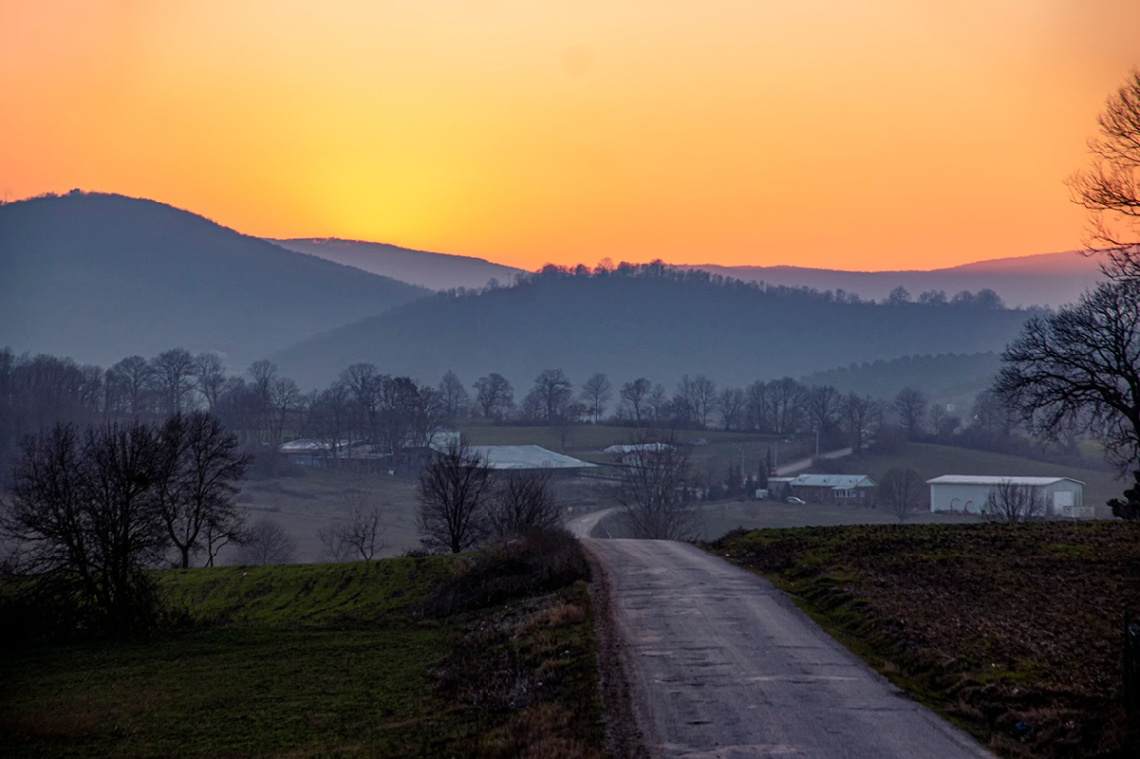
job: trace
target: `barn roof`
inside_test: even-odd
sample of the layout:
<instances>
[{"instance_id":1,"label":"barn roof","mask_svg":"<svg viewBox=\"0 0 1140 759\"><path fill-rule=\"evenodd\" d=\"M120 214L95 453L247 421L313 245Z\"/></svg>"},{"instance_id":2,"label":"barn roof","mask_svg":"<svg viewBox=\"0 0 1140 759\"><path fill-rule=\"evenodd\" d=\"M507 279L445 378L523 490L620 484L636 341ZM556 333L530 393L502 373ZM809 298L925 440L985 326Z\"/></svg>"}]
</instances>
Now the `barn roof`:
<instances>
[{"instance_id":1,"label":"barn roof","mask_svg":"<svg viewBox=\"0 0 1140 759\"><path fill-rule=\"evenodd\" d=\"M561 470L591 468L598 466L534 445L492 445L490 446L470 446L468 450L479 455L491 469L500 470Z\"/></svg>"},{"instance_id":2,"label":"barn roof","mask_svg":"<svg viewBox=\"0 0 1140 759\"><path fill-rule=\"evenodd\" d=\"M808 487L842 489L852 489L860 487L875 487L876 483L866 475L841 475L801 474L790 481L791 487Z\"/></svg>"},{"instance_id":3,"label":"barn roof","mask_svg":"<svg viewBox=\"0 0 1140 759\"><path fill-rule=\"evenodd\" d=\"M655 442L653 443L627 444L617 444L606 447L603 452L609 454L623 454L646 451L654 452L661 451L665 451L674 447L666 442Z\"/></svg>"},{"instance_id":4,"label":"barn roof","mask_svg":"<svg viewBox=\"0 0 1140 759\"><path fill-rule=\"evenodd\" d=\"M1046 486L1065 481L1069 481L1084 486L1084 482L1067 477L1027 476L958 475L944 475L926 481L930 485L971 485L996 486L1004 483L1027 486Z\"/></svg>"}]
</instances>

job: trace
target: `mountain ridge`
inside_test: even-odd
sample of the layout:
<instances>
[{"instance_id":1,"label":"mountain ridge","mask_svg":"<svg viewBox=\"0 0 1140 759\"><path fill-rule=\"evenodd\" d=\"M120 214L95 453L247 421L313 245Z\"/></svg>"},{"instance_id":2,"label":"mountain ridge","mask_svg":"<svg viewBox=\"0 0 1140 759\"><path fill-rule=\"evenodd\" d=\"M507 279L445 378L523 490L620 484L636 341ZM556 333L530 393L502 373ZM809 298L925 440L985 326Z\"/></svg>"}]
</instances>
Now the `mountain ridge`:
<instances>
[{"instance_id":1,"label":"mountain ridge","mask_svg":"<svg viewBox=\"0 0 1140 759\"><path fill-rule=\"evenodd\" d=\"M352 362L373 362L383 373L406 374L434 384L447 370L455 370L466 384L494 371L507 377L522 393L545 368L562 368L578 383L594 372L605 372L616 385L643 376L671 387L684 374L703 373L724 384L739 385L786 376L798 377L859 362L919 354L1000 351L1034 312L961 306L889 305L838 302L832 294L754 285L656 264L583 274L550 268L522 279L516 286L462 294L440 294L301 342L272 356L282 370L306 387L324 386Z\"/></svg>"},{"instance_id":2,"label":"mountain ridge","mask_svg":"<svg viewBox=\"0 0 1140 759\"><path fill-rule=\"evenodd\" d=\"M728 266L716 264L679 264L678 268L702 270L747 281L855 293L864 299L883 300L896 287L903 286L916 298L924 291L942 290L948 298L963 290L973 292L982 289L993 289L1010 307L1057 306L1072 302L1102 278L1098 259L1074 251L984 260L936 270L851 271L792 266Z\"/></svg>"},{"instance_id":3,"label":"mountain ridge","mask_svg":"<svg viewBox=\"0 0 1140 759\"><path fill-rule=\"evenodd\" d=\"M482 258L410 249L389 244L336 238L294 238L290 239L270 239L272 243L286 249L336 262L433 290L460 288L474 289L484 287L493 279L507 285L524 270L495 263Z\"/></svg>"},{"instance_id":4,"label":"mountain ridge","mask_svg":"<svg viewBox=\"0 0 1140 759\"><path fill-rule=\"evenodd\" d=\"M19 351L46 352L107 365L132 354L152 354L174 347L220 353L235 370L303 337L358 320L426 295L426 290L313 257L280 249L262 240L242 234L199 215L155 201L112 194L74 192L61 196L47 196L0 205L0 343Z\"/></svg>"},{"instance_id":5,"label":"mountain ridge","mask_svg":"<svg viewBox=\"0 0 1140 759\"><path fill-rule=\"evenodd\" d=\"M895 287L904 286L914 298L927 291L943 291L948 299L962 291L994 290L1009 307L1056 307L1074 301L1101 278L1098 259L1074 251L989 259L930 270L899 270L867 271L817 268L785 264L767 266L681 263L668 265L683 269L704 271L750 282L853 293L866 300L883 300ZM298 238L285 240L270 240L279 246L435 290L456 288L477 289L485 286L492 279L507 285L526 270L497 263L489 259L404 248L384 243L334 238Z\"/></svg>"}]
</instances>

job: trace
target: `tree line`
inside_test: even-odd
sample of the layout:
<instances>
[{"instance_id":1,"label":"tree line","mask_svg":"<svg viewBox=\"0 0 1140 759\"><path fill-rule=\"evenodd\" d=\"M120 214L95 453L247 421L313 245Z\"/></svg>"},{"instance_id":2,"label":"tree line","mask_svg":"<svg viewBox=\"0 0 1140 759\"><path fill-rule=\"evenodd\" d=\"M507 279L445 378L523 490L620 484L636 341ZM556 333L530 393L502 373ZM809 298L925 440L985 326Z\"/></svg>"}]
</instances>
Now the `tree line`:
<instances>
[{"instance_id":1,"label":"tree line","mask_svg":"<svg viewBox=\"0 0 1140 759\"><path fill-rule=\"evenodd\" d=\"M834 290L820 290L807 286L778 285L762 281L747 281L698 269L679 268L658 260L643 264L624 262L615 265L607 259L594 268L581 264L574 266L547 265L535 272L522 272L515 275L515 286L540 285L557 279L619 279L654 278L686 283L710 284L728 289L761 293L776 298L812 301L818 303L895 306L905 305L983 309L1004 309L1006 303L993 289L983 288L975 292L963 290L951 295L944 290L933 289L920 293L916 298L903 286L897 286L882 300L867 299L841 288ZM503 286L496 280L492 279L485 288L455 288L439 293L439 298L472 297Z\"/></svg>"},{"instance_id":2,"label":"tree line","mask_svg":"<svg viewBox=\"0 0 1140 759\"><path fill-rule=\"evenodd\" d=\"M619 384L597 371L577 386L562 368L544 369L520 398L510 380L496 372L478 378L469 387L451 370L434 385L384 373L372 363L361 362L348 365L327 388L305 393L270 361L257 361L240 375L227 375L218 356L175 348L152 357L130 356L106 369L48 355L20 356L7 349L0 351L0 461L9 472L21 438L62 422L80 425L127 420L159 421L173 414L199 410L209 412L250 451L263 453L266 460L286 439L303 438L319 441L328 457L349 456L349 449L363 447L373 454L399 459L405 450L425 447L442 428L469 419L552 426L565 438L575 424L604 423L639 428L718 429L793 437L817 436L822 447L861 447L885 434L903 434L911 441L931 437L985 447L999 447L1016 432L1021 422L994 393L981 393L965 418L941 404L931 404L923 392L907 386L890 399L851 392L844 395L830 385L808 385L790 378L753 382L743 387L721 386L705 374L683 375L672 389L641 376Z\"/></svg>"}]
</instances>

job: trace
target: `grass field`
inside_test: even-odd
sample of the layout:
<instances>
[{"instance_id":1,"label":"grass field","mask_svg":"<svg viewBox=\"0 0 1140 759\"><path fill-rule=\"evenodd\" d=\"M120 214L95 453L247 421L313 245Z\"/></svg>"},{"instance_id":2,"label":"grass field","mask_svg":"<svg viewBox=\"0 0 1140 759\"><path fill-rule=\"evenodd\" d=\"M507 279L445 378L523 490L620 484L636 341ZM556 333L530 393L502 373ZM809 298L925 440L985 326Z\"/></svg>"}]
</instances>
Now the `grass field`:
<instances>
[{"instance_id":1,"label":"grass field","mask_svg":"<svg viewBox=\"0 0 1140 759\"><path fill-rule=\"evenodd\" d=\"M339 520L345 520L354 502L361 499L380 508L383 518L386 545L380 555L393 558L420 546L415 520L416 472L401 470L394 472L294 467L290 476L248 480L242 483L241 504L248 508L252 520L267 519L280 525L298 544L295 562L321 562L331 560L317 535ZM754 473L767 448L775 444L770 438L724 431L680 431L677 436L684 440L705 439L707 444L692 447L693 470L717 477L725 477L729 462L739 464L742 457L748 470ZM555 451L562 450L557 433L550 427L473 424L460 427L472 445L539 445ZM623 427L580 425L573 427L564 452L590 462L611 463L614 457L601 453L606 446L632 441L638 430ZM555 484L566 505L576 509L610 506L597 478L607 476L605 471L583 480L561 479ZM226 551L218 561L233 565L241 560L236 551ZM793 450L786 443L780 451Z\"/></svg>"},{"instance_id":2,"label":"grass field","mask_svg":"<svg viewBox=\"0 0 1140 759\"><path fill-rule=\"evenodd\" d=\"M767 530L733 534L712 546L715 552L767 575L788 592L829 631L908 692L950 717L1006 757L1134 757L1140 754L1140 725L1122 707L1123 618L1126 611L1140 612L1140 525L1116 521L1083 523L868 526Z\"/></svg>"},{"instance_id":3,"label":"grass field","mask_svg":"<svg viewBox=\"0 0 1140 759\"><path fill-rule=\"evenodd\" d=\"M0 649L0 744L5 757L126 757L601 756L603 741L592 619L582 563L566 558L572 539L489 550L474 556L403 558L370 563L203 569L159 573L160 585L179 627L133 641L43 645ZM543 572L545 561L557 562L557 570ZM547 578L541 587L530 576Z\"/></svg>"},{"instance_id":4,"label":"grass field","mask_svg":"<svg viewBox=\"0 0 1140 759\"><path fill-rule=\"evenodd\" d=\"M379 507L383 521L386 546L381 556L397 556L419 546L419 537L415 525L416 479L407 471L391 476L386 473L301 467L295 467L292 476L243 481L239 500L250 512L251 520L267 519L277 523L298 542L296 562L317 562L330 560L318 537L319 532L346 518L356 500ZM222 563L235 563L240 559L234 551L221 555Z\"/></svg>"}]
</instances>

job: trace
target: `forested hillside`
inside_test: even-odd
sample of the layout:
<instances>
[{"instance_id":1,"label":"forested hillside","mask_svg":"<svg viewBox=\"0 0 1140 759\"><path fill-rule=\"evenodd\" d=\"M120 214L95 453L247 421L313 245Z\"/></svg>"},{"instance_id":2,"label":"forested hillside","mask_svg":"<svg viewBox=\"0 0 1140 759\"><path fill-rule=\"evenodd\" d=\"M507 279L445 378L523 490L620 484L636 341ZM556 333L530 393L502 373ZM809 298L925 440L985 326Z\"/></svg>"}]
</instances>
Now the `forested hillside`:
<instances>
[{"instance_id":1,"label":"forested hillside","mask_svg":"<svg viewBox=\"0 0 1140 759\"><path fill-rule=\"evenodd\" d=\"M801 379L807 385L831 385L844 394L851 392L876 398L892 398L905 387L920 388L930 399L945 403L968 404L976 394L990 387L1001 366L999 354L994 352L987 353L926 355L908 356L890 360L865 361L845 367L814 373Z\"/></svg>"},{"instance_id":2,"label":"forested hillside","mask_svg":"<svg viewBox=\"0 0 1140 759\"><path fill-rule=\"evenodd\" d=\"M238 368L305 337L376 314L426 294L424 289L276 247L267 242L243 235L193 214L157 202L114 195L75 192L63 197L48 196L0 206L0 344L22 351L68 355L82 362L112 363L127 355L150 354L176 346L222 354L230 367Z\"/></svg>"},{"instance_id":3,"label":"forested hillside","mask_svg":"<svg viewBox=\"0 0 1140 759\"><path fill-rule=\"evenodd\" d=\"M994 290L1010 307L1050 306L1055 307L1072 302L1103 277L1100 268L1103 258L1082 256L1074 251L983 261L949 268L926 271L913 270L864 272L815 269L791 266L725 266L705 264L688 267L749 281L764 282L770 285L803 286L821 290L843 290L865 299L880 300L887 297L894 288L902 286L918 301L921 297L951 300L962 291Z\"/></svg>"},{"instance_id":4,"label":"forested hillside","mask_svg":"<svg viewBox=\"0 0 1140 759\"><path fill-rule=\"evenodd\" d=\"M515 286L470 294L441 294L303 342L272 357L285 373L309 387L326 385L343 366L360 361L372 362L386 372L433 380L451 368L465 381L496 371L522 387L546 368L562 368L576 382L597 370L620 382L643 376L671 387L682 375L703 372L724 384L742 385L758 379L799 377L853 363L933 353L999 351L1018 331L1031 312L973 305L876 304L838 299L834 294L780 287L766 287L653 264L595 271L548 268Z\"/></svg>"}]
</instances>

